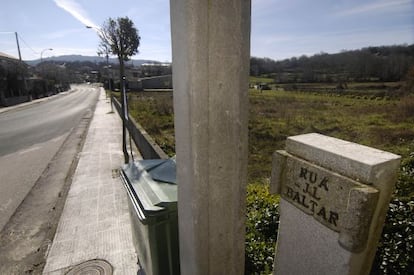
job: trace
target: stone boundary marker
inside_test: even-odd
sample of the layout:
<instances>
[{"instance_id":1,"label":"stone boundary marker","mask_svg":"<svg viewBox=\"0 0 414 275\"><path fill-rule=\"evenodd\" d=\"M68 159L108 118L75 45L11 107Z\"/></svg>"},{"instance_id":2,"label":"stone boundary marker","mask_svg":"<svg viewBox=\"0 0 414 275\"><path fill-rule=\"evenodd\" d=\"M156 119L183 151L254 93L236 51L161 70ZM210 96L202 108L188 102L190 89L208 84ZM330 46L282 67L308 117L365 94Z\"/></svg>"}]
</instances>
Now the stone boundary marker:
<instances>
[{"instance_id":1,"label":"stone boundary marker","mask_svg":"<svg viewBox=\"0 0 414 275\"><path fill-rule=\"evenodd\" d=\"M318 134L312 133L287 138L286 150L274 152L271 185L271 193L281 194L280 207L280 223L276 250L274 274L369 274L382 229L391 195L396 181L400 160L400 156L365 146Z\"/></svg>"}]
</instances>

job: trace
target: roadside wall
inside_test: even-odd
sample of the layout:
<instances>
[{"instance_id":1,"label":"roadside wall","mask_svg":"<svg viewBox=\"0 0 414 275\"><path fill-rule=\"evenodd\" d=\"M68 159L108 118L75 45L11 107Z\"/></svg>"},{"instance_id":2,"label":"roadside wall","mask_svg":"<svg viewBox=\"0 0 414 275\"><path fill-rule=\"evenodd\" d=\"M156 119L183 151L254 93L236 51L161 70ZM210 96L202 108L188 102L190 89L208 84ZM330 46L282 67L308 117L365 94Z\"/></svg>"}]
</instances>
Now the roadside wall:
<instances>
[{"instance_id":1,"label":"roadside wall","mask_svg":"<svg viewBox=\"0 0 414 275\"><path fill-rule=\"evenodd\" d=\"M135 144L139 150L141 154L144 159L165 159L169 158L167 154L158 146L152 138L139 123L135 121L132 117L128 115L128 119L126 125L128 131L134 141ZM112 97L112 101L115 108L121 117L121 105L118 100L114 97Z\"/></svg>"}]
</instances>

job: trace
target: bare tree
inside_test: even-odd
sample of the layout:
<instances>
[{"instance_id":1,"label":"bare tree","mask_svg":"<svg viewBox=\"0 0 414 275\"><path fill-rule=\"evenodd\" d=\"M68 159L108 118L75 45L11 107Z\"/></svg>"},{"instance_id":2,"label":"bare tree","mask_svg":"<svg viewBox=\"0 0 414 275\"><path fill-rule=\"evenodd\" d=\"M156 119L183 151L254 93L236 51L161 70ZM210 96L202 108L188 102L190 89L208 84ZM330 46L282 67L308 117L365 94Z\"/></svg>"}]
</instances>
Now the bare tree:
<instances>
[{"instance_id":1,"label":"bare tree","mask_svg":"<svg viewBox=\"0 0 414 275\"><path fill-rule=\"evenodd\" d=\"M99 34L101 41L99 48L99 50L108 51L117 56L120 66L120 82L122 86L121 90L122 104L123 137L123 150L125 163L129 163L129 157L126 146L126 130L127 108L127 104L125 86L125 69L124 62L129 60L130 57L138 53L138 48L140 44L140 36L132 21L127 17L122 17L115 19L109 18L103 25Z\"/></svg>"}]
</instances>

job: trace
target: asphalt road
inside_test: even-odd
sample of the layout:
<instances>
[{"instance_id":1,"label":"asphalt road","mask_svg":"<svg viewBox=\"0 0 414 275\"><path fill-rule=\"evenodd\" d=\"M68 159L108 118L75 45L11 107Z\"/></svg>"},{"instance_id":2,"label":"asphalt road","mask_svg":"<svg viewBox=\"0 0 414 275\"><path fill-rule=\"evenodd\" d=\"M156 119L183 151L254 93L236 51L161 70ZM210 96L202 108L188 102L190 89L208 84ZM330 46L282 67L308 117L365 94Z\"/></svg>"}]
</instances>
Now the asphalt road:
<instances>
[{"instance_id":1,"label":"asphalt road","mask_svg":"<svg viewBox=\"0 0 414 275\"><path fill-rule=\"evenodd\" d=\"M0 232L43 172L48 166L53 157L62 145L71 130L76 126L87 111L93 108L98 98L98 88L91 85L74 86L70 92L56 95L40 103L34 102L21 108L17 108L0 114Z\"/></svg>"}]
</instances>

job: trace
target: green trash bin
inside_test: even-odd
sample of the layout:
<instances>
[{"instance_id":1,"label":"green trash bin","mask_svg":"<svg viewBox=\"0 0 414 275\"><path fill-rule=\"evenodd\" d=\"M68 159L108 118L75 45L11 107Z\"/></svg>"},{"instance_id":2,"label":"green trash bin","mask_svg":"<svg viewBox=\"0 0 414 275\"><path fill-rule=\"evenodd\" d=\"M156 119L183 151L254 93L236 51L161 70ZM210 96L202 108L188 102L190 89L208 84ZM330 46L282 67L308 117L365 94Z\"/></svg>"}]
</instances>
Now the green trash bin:
<instances>
[{"instance_id":1,"label":"green trash bin","mask_svg":"<svg viewBox=\"0 0 414 275\"><path fill-rule=\"evenodd\" d=\"M176 169L175 158L170 159L142 160L123 166L121 174L129 199L129 210L132 221L134 245L137 253L140 264L144 270L146 275L158 275L179 274L179 254L177 200Z\"/></svg>"}]
</instances>

